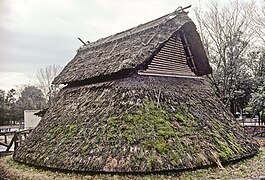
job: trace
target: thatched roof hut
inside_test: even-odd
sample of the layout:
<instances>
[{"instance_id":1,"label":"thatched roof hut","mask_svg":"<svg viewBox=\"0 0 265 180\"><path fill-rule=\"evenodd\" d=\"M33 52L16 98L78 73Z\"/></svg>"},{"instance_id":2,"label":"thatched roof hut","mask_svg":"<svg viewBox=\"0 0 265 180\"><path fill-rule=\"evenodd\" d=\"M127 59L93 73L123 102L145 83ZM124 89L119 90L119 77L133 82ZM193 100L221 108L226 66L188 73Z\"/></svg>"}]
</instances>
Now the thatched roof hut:
<instances>
[{"instance_id":1,"label":"thatched roof hut","mask_svg":"<svg viewBox=\"0 0 265 180\"><path fill-rule=\"evenodd\" d=\"M95 172L145 172L187 169L230 161L253 155L258 152L258 145L245 135L243 130L233 117L214 94L206 81L198 77L212 72L195 25L181 9L155 20L131 29L85 45L80 48L74 58L55 79L54 83L67 85L58 95L56 103L48 109L42 120L23 144L14 154L14 160L21 162L44 167L69 170Z\"/></svg>"}]
</instances>

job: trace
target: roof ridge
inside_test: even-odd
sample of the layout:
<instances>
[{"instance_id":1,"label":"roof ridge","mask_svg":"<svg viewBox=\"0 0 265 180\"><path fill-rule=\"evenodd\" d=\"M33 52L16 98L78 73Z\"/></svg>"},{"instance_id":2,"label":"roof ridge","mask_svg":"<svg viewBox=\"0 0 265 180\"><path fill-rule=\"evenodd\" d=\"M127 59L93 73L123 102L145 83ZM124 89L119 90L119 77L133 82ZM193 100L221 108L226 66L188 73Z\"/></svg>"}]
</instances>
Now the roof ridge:
<instances>
[{"instance_id":1,"label":"roof ridge","mask_svg":"<svg viewBox=\"0 0 265 180\"><path fill-rule=\"evenodd\" d=\"M162 24L162 23L166 23L172 20L178 16L179 15L185 13L186 16L189 13L182 10L187 8L183 8L180 6L174 11L170 13L151 21L149 21L143 24L140 24L134 27L123 31L115 34L113 34L104 38L101 38L97 40L86 45L82 45L78 50L78 51L87 49L88 48L96 47L102 44L103 42L103 44L119 40L120 39L124 38L124 37L133 35L158 26ZM142 27L144 27L143 28L137 31L134 31L140 28ZM111 39L114 37L116 37L117 38ZM130 33L131 31L131 35ZM118 37L116 36L120 36Z\"/></svg>"}]
</instances>

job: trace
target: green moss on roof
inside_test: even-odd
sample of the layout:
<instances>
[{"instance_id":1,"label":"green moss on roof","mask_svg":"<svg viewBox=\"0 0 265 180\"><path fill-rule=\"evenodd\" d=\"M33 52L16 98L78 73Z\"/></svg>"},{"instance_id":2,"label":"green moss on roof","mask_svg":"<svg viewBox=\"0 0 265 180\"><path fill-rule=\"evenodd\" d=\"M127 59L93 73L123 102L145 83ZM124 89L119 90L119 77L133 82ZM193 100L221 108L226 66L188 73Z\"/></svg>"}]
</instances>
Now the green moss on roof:
<instances>
[{"instance_id":1,"label":"green moss on roof","mask_svg":"<svg viewBox=\"0 0 265 180\"><path fill-rule=\"evenodd\" d=\"M71 170L84 171L129 172L143 172L185 169L220 163L249 156L258 152L258 145L251 139L245 135L243 130L233 118L218 99L214 96L209 87L204 81L198 80L175 78L149 77L133 77L110 83L105 83L80 87L64 89L60 94L54 106L50 108L41 122L15 154L14 159L20 162L47 167Z\"/></svg>"}]
</instances>

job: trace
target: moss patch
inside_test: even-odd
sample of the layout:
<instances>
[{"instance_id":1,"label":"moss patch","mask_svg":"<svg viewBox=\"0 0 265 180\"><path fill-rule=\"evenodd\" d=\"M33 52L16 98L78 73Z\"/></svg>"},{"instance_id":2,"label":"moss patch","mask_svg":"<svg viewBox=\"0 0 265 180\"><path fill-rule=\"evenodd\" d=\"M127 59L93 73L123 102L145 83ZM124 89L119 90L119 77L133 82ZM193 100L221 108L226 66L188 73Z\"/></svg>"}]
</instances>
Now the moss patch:
<instances>
[{"instance_id":1,"label":"moss patch","mask_svg":"<svg viewBox=\"0 0 265 180\"><path fill-rule=\"evenodd\" d=\"M258 150L258 146L249 138L243 134L242 128L233 121L232 117L210 91L207 85L198 80L177 78L147 77L132 77L125 79L121 79L116 81L84 86L63 89L54 106L50 108L44 118L28 138L24 145L19 147L13 158L18 161L46 167L55 167L68 170L126 172L142 172L159 170L200 167L202 165L209 165L224 160L239 159Z\"/></svg>"},{"instance_id":2,"label":"moss patch","mask_svg":"<svg viewBox=\"0 0 265 180\"><path fill-rule=\"evenodd\" d=\"M192 128L194 124L194 118L192 114L186 112L187 110L183 112L176 107L173 112L171 112L149 100L145 99L142 104L136 112L132 114L126 113L119 117L117 116L112 116L107 119L108 128L107 126L107 135L109 142L113 142L115 145L118 140L128 142L131 144L139 143L146 149L150 152L156 151L155 155L150 154L144 157L147 163L147 167L151 170L156 168L155 166L157 159L158 154L163 157L170 158L169 164L173 166L177 164L182 164L181 160L185 155L184 150L189 146L181 142L180 138L185 135L185 131L188 131L187 128ZM182 124L182 129L180 129L178 124ZM199 147L196 151L200 151ZM141 155L139 158L143 158Z\"/></svg>"}]
</instances>

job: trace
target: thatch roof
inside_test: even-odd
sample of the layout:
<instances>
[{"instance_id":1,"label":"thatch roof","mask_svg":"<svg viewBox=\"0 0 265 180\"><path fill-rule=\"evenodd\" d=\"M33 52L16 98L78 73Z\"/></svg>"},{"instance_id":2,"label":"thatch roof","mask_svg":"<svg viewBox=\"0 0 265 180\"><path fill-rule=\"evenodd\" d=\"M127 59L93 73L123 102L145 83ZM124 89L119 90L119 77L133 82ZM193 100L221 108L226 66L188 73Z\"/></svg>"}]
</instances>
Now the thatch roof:
<instances>
[{"instance_id":1,"label":"thatch roof","mask_svg":"<svg viewBox=\"0 0 265 180\"><path fill-rule=\"evenodd\" d=\"M68 84L74 82L78 82L97 77L114 75L123 71L127 73L134 72L146 68L146 64L150 63L151 59L158 50L164 45L166 41L180 30L185 32L196 65L198 70L197 75L199 76L211 73L212 71L207 58L195 26L188 16L186 12L177 9L176 11L167 15L147 23L138 26L123 32L119 33L113 35L88 44L81 47L74 58L67 64L63 70L55 79L53 83L56 84Z\"/></svg>"},{"instance_id":2,"label":"thatch roof","mask_svg":"<svg viewBox=\"0 0 265 180\"><path fill-rule=\"evenodd\" d=\"M14 154L14 160L21 162L39 166L61 169L82 171L127 172L143 172L186 169L215 164L238 159L252 155L258 152L258 145L245 135L242 127L234 119L232 115L217 98L204 80L167 77L137 76L113 81L78 87L65 88L61 91L55 104L49 108L43 119Z\"/></svg>"},{"instance_id":3,"label":"thatch roof","mask_svg":"<svg viewBox=\"0 0 265 180\"><path fill-rule=\"evenodd\" d=\"M258 145L245 135L242 127L234 120L232 115L217 98L208 85L203 79L199 79L175 77L149 76L148 73L164 71L175 73L173 69L181 63L185 65L179 67L184 73L200 75L211 73L210 67L194 24L187 16L185 12L177 11L161 18L89 44L80 48L74 58L55 79L53 83L68 83L68 86L61 90L54 105L49 108L41 121L14 154L14 160L38 166L77 171L100 172L146 172L187 169L226 162L250 156L258 152ZM193 61L188 63L189 57ZM139 75L140 70L144 75ZM174 50L179 54L173 54ZM196 71L192 70L195 65ZM168 49L172 50L168 54Z\"/></svg>"}]
</instances>

